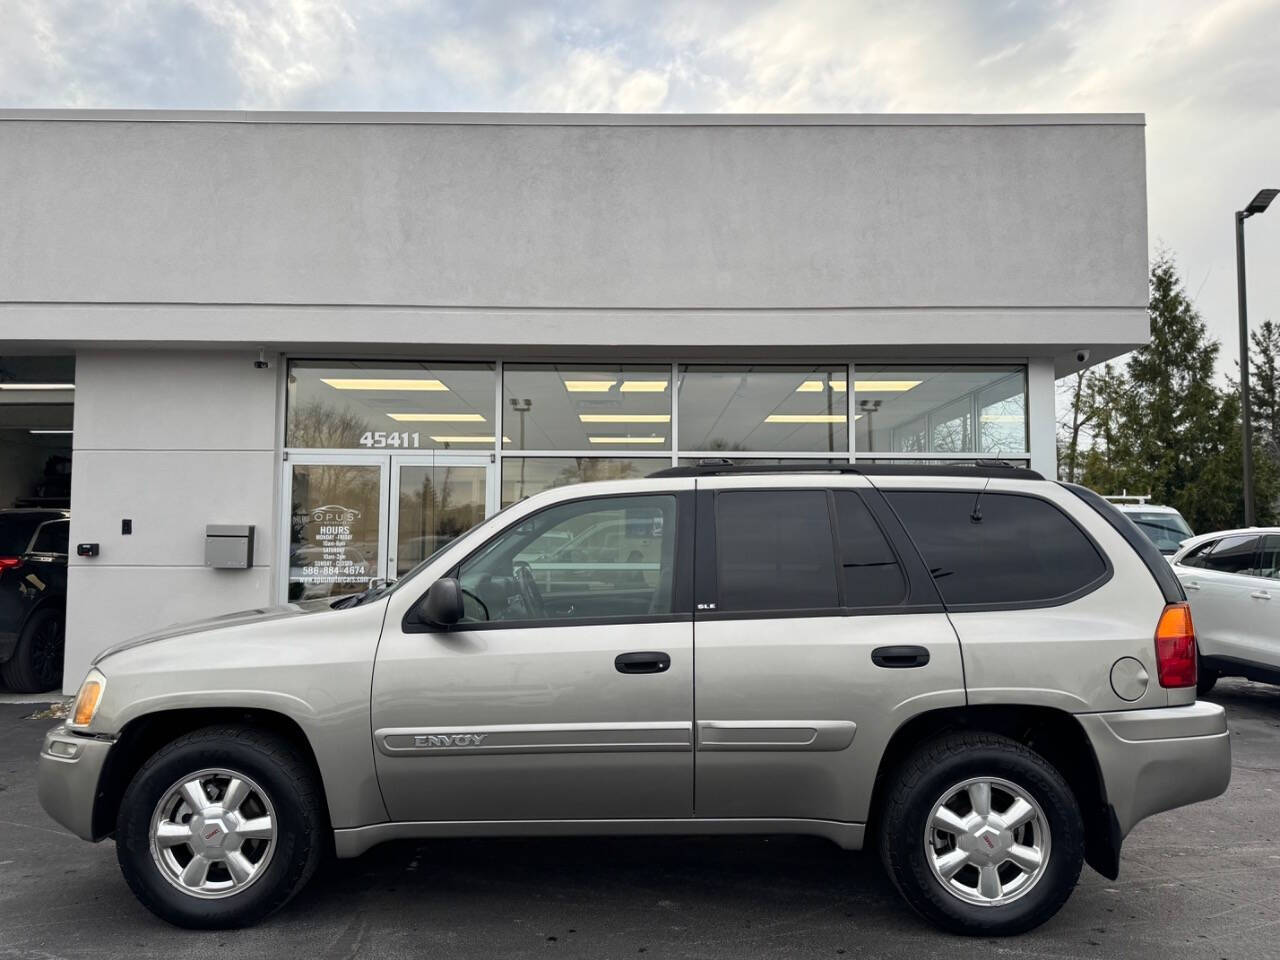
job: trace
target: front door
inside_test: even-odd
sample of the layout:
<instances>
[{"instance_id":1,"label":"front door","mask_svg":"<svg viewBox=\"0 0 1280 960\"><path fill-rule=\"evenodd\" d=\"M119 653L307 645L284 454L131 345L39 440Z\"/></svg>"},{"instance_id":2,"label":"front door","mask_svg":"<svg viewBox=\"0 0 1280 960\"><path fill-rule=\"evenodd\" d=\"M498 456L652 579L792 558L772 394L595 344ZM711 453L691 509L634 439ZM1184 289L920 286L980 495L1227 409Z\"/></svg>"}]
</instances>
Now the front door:
<instances>
[{"instance_id":1,"label":"front door","mask_svg":"<svg viewBox=\"0 0 1280 960\"><path fill-rule=\"evenodd\" d=\"M492 482L493 465L489 456L438 453L395 456L391 459L390 482L391 520L389 526L387 569L389 578L398 579L424 559L480 522L494 510L495 486Z\"/></svg>"},{"instance_id":2,"label":"front door","mask_svg":"<svg viewBox=\"0 0 1280 960\"><path fill-rule=\"evenodd\" d=\"M289 505L286 543L288 579L283 584L286 601L296 601L334 597L361 591L380 579L398 579L423 559L496 511L498 499L491 456L438 451L399 455L368 453L292 453L287 464L284 495Z\"/></svg>"},{"instance_id":3,"label":"front door","mask_svg":"<svg viewBox=\"0 0 1280 960\"><path fill-rule=\"evenodd\" d=\"M517 507L507 528L438 575L456 575L464 589L466 617L451 630L432 629L413 620L412 609L431 583L411 581L392 596L375 667L371 707L379 781L391 818L400 821L616 820L690 817L693 809L693 663L690 600L692 537L691 494L662 492L564 501L533 512Z\"/></svg>"}]
</instances>

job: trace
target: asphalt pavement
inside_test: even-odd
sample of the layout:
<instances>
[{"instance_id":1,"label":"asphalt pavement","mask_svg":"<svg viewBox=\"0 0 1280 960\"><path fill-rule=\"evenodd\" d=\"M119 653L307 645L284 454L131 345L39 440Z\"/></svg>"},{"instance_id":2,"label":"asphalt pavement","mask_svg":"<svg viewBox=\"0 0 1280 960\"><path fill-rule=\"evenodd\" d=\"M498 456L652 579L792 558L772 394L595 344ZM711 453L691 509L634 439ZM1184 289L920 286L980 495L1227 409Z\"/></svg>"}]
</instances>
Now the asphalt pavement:
<instances>
[{"instance_id":1,"label":"asphalt pavement","mask_svg":"<svg viewBox=\"0 0 1280 960\"><path fill-rule=\"evenodd\" d=\"M934 932L900 902L873 855L847 853L821 840L805 838L666 838L433 841L387 844L355 860L329 862L311 885L281 912L252 930L207 933L178 930L157 920L134 900L118 871L113 843L84 844L47 818L37 804L33 778L40 737L52 721L31 719L32 705L0 704L0 958L294 958L402 957L499 958L686 958L807 957L909 958L975 956L1055 958L1232 958L1280 958L1280 688L1224 680L1209 698L1229 710L1234 756L1233 784L1222 798L1151 818L1138 826L1125 845L1120 880L1108 881L1086 868L1076 892L1058 916L1037 931L1018 938L975 942Z\"/></svg>"}]
</instances>

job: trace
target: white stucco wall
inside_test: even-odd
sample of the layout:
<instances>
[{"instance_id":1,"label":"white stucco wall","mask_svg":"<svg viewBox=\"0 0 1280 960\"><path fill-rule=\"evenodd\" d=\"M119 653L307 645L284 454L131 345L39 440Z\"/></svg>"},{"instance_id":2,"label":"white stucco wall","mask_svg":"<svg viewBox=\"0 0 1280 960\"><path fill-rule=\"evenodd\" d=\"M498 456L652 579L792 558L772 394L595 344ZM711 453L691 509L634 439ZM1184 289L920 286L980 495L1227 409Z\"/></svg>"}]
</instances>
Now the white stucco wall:
<instances>
[{"instance_id":1,"label":"white stucco wall","mask_svg":"<svg viewBox=\"0 0 1280 960\"><path fill-rule=\"evenodd\" d=\"M269 603L276 531L274 521L277 370L254 370L252 354L231 352L81 351L77 357L71 543L99 542L99 557L70 556L65 682L69 691L77 685L93 655L103 648L159 626ZM208 523L256 524L254 567L246 572L204 568L204 531ZM133 534L121 535L121 519L133 520Z\"/></svg>"}]
</instances>

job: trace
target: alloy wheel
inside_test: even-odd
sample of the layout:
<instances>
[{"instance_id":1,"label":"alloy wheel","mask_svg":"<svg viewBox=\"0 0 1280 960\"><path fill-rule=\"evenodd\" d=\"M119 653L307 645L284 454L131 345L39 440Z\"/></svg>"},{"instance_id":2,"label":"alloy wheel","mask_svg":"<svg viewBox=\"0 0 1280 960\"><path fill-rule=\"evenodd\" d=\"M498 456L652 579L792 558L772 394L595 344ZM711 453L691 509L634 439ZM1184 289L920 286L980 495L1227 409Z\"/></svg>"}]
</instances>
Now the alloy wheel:
<instances>
[{"instance_id":1,"label":"alloy wheel","mask_svg":"<svg viewBox=\"0 0 1280 960\"><path fill-rule=\"evenodd\" d=\"M276 814L268 796L253 780L240 773L220 768L207 768L184 777L165 792L151 817L149 834L151 855L162 876L183 893L200 898L215 899L240 893L262 876L275 853L277 834Z\"/></svg>"},{"instance_id":2,"label":"alloy wheel","mask_svg":"<svg viewBox=\"0 0 1280 960\"><path fill-rule=\"evenodd\" d=\"M924 840L926 856L933 874L948 892L962 901L982 906L1002 906L1028 893L1045 874L1050 855L1051 840L1048 821L1039 805L1027 791L1006 780L995 778L970 778L948 789L935 803L926 826Z\"/></svg>"}]
</instances>

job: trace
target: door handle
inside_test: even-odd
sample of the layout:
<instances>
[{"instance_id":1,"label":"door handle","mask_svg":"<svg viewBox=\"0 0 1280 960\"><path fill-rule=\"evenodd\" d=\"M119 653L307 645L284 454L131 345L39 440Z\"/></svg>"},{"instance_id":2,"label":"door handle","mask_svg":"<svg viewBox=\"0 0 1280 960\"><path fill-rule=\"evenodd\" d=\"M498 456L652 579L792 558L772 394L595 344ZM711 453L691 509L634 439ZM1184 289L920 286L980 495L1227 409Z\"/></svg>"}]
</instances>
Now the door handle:
<instances>
[{"instance_id":1,"label":"door handle","mask_svg":"<svg viewBox=\"0 0 1280 960\"><path fill-rule=\"evenodd\" d=\"M615 659L615 667L618 672L625 674L648 674L665 672L670 667L670 658L667 653L659 652L633 652L618 655Z\"/></svg>"},{"instance_id":2,"label":"door handle","mask_svg":"<svg viewBox=\"0 0 1280 960\"><path fill-rule=\"evenodd\" d=\"M1262 600L1268 600L1272 597L1269 592L1264 590L1258 590L1250 593L1251 598Z\"/></svg>"},{"instance_id":3,"label":"door handle","mask_svg":"<svg viewBox=\"0 0 1280 960\"><path fill-rule=\"evenodd\" d=\"M1184 583L1184 588L1188 590L1199 590L1200 586L1198 582L1192 581Z\"/></svg>"},{"instance_id":4,"label":"door handle","mask_svg":"<svg viewBox=\"0 0 1280 960\"><path fill-rule=\"evenodd\" d=\"M873 664L886 668L905 668L920 667L928 664L930 657L928 649L921 646L901 645L875 648L872 652L871 657Z\"/></svg>"}]
</instances>

